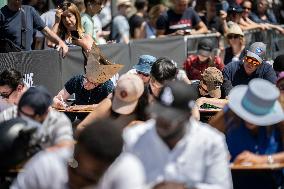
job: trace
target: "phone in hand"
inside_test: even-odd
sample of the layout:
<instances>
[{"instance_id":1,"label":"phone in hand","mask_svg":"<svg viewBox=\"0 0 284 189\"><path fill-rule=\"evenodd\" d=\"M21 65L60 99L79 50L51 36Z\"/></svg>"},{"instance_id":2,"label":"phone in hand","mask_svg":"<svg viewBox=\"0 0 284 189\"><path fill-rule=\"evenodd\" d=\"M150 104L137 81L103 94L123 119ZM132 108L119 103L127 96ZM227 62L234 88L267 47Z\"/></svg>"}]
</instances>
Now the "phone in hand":
<instances>
[{"instance_id":1,"label":"phone in hand","mask_svg":"<svg viewBox=\"0 0 284 189\"><path fill-rule=\"evenodd\" d=\"M78 31L71 31L71 35L72 39L77 40L80 38Z\"/></svg>"},{"instance_id":2,"label":"phone in hand","mask_svg":"<svg viewBox=\"0 0 284 189\"><path fill-rule=\"evenodd\" d=\"M225 7L225 3L222 1L218 2L217 2L215 6L216 10L216 15L219 16L220 16L220 11L225 11L226 10Z\"/></svg>"}]
</instances>

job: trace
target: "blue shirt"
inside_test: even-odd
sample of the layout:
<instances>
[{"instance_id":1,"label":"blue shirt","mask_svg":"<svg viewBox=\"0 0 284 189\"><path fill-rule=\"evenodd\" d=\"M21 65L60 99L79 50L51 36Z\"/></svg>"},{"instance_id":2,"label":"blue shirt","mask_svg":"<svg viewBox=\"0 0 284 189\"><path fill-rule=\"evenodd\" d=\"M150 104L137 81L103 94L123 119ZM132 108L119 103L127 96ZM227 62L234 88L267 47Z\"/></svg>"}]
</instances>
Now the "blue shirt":
<instances>
[{"instance_id":1,"label":"blue shirt","mask_svg":"<svg viewBox=\"0 0 284 189\"><path fill-rule=\"evenodd\" d=\"M96 104L100 102L109 95L113 91L114 87L114 86L111 80L106 81L105 83L101 84L93 89L89 90L86 90L83 85L83 81L84 79L83 75L78 75L73 77L68 81L66 82L65 87L66 91L70 94L75 94L75 102L73 102L77 105L83 105Z\"/></svg>"},{"instance_id":2,"label":"blue shirt","mask_svg":"<svg viewBox=\"0 0 284 189\"><path fill-rule=\"evenodd\" d=\"M241 85L247 85L249 82L250 81L255 78L261 78L269 81L274 84L275 84L277 79L276 74L271 65L265 62L262 63L251 75L247 75L247 73L245 71L242 60L234 62L232 62L226 65L223 71L224 80L225 79L231 80L232 86Z\"/></svg>"},{"instance_id":3,"label":"blue shirt","mask_svg":"<svg viewBox=\"0 0 284 189\"><path fill-rule=\"evenodd\" d=\"M268 132L268 127L258 127L258 132L254 135L245 125L243 121L241 121L239 126L235 124L228 126L226 133L226 140L228 147L230 153L232 158L231 161L234 161L237 156L241 153L246 150L256 154L264 155L265 154L273 154L282 151L282 144L281 139L280 132L277 128L273 127L271 131L272 132Z\"/></svg>"},{"instance_id":4,"label":"blue shirt","mask_svg":"<svg viewBox=\"0 0 284 189\"><path fill-rule=\"evenodd\" d=\"M21 11L11 11L8 7L7 5L0 9L0 38L5 38L10 40L20 47L21 45L21 39L22 15ZM24 11L26 19L26 48L23 50L31 50L31 46L33 41L33 37L34 31L35 29L40 31L44 29L46 25L33 7L26 5L22 5L22 7Z\"/></svg>"},{"instance_id":5,"label":"blue shirt","mask_svg":"<svg viewBox=\"0 0 284 189\"><path fill-rule=\"evenodd\" d=\"M274 24L278 24L277 20L273 12L269 11L267 11L266 14L267 19L265 20L261 19L257 13L252 12L249 17L251 20L257 23L267 23Z\"/></svg>"}]
</instances>

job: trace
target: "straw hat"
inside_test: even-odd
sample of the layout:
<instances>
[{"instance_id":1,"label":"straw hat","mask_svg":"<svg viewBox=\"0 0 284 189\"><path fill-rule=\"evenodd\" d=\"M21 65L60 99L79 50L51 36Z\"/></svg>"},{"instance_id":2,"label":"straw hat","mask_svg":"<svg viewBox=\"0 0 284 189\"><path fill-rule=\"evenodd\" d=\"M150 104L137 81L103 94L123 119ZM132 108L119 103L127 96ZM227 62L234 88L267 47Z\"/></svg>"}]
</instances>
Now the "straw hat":
<instances>
[{"instance_id":1,"label":"straw hat","mask_svg":"<svg viewBox=\"0 0 284 189\"><path fill-rule=\"evenodd\" d=\"M101 52L99 48L94 45L94 46L90 52L87 63L86 68L86 75L91 82L100 83L104 83L121 70L121 68L125 65L118 64L114 64L110 61L105 58Z\"/></svg>"}]
</instances>

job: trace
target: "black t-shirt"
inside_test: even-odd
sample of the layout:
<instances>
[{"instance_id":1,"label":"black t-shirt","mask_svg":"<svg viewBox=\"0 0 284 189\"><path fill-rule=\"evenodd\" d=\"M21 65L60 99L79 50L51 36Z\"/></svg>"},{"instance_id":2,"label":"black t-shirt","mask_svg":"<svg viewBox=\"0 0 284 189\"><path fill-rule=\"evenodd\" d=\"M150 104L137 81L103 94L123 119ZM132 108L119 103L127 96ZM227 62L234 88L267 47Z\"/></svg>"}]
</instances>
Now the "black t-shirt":
<instances>
[{"instance_id":1,"label":"black t-shirt","mask_svg":"<svg viewBox=\"0 0 284 189\"><path fill-rule=\"evenodd\" d=\"M199 17L201 18L201 19L207 27L210 30L214 32L221 32L219 33L224 34L224 30L222 25L219 19L217 18L219 17L213 17L212 20L209 21L206 16L205 14L204 16Z\"/></svg>"},{"instance_id":2,"label":"black t-shirt","mask_svg":"<svg viewBox=\"0 0 284 189\"><path fill-rule=\"evenodd\" d=\"M83 75L79 75L72 77L70 80L65 83L65 87L66 91L70 94L75 94L75 102L73 102L77 105L85 105L96 104L100 102L109 95L113 91L114 87L114 86L111 80L109 80L91 90L86 90L83 85L83 81L84 79Z\"/></svg>"},{"instance_id":3,"label":"black t-shirt","mask_svg":"<svg viewBox=\"0 0 284 189\"><path fill-rule=\"evenodd\" d=\"M225 79L223 82L223 85L222 83L220 90L221 88L221 95L220 99L224 99L228 96L231 89L233 88L232 85L230 81ZM207 95L208 96L203 96L200 94L199 87L200 81L197 81L191 84L195 89L198 93L198 97L200 98L201 97L213 98L211 96Z\"/></svg>"},{"instance_id":4,"label":"black t-shirt","mask_svg":"<svg viewBox=\"0 0 284 189\"><path fill-rule=\"evenodd\" d=\"M196 26L201 20L197 13L190 7L186 9L186 11L182 14L177 14L171 9L165 12L161 15L159 17L156 24L158 30L165 30L165 35L167 35L176 32L177 30L192 29L196 27Z\"/></svg>"},{"instance_id":5,"label":"black t-shirt","mask_svg":"<svg viewBox=\"0 0 284 189\"><path fill-rule=\"evenodd\" d=\"M145 19L135 14L129 18L130 34L130 35L133 39L134 35L134 31L136 28L140 28L143 22L145 22Z\"/></svg>"},{"instance_id":6,"label":"black t-shirt","mask_svg":"<svg viewBox=\"0 0 284 189\"><path fill-rule=\"evenodd\" d=\"M255 72L254 71L251 75L247 75L244 68L242 59L241 61L232 62L225 66L223 73L224 78L230 80L233 86L240 85L246 85L250 82L249 81L255 78L260 78L265 79L269 81L274 84L276 83L276 78L277 80L276 74L271 65L265 62L264 62L257 68Z\"/></svg>"},{"instance_id":7,"label":"black t-shirt","mask_svg":"<svg viewBox=\"0 0 284 189\"><path fill-rule=\"evenodd\" d=\"M228 47L225 49L224 64L226 65L230 63L230 61L231 63L234 56L233 52L232 47ZM239 57L240 61L246 54L246 50L244 48Z\"/></svg>"},{"instance_id":8,"label":"black t-shirt","mask_svg":"<svg viewBox=\"0 0 284 189\"><path fill-rule=\"evenodd\" d=\"M21 10L15 12L10 10L7 5L3 7L2 7L0 11L0 38L4 39L5 38L10 40L20 47L21 45L21 37L22 19L22 15ZM24 11L25 16L26 20L26 49L24 50L31 50L31 46L33 41L33 35L34 29L35 29L40 31L46 27L46 25L41 18L37 12L33 7L27 5L23 5L22 8Z\"/></svg>"}]
</instances>

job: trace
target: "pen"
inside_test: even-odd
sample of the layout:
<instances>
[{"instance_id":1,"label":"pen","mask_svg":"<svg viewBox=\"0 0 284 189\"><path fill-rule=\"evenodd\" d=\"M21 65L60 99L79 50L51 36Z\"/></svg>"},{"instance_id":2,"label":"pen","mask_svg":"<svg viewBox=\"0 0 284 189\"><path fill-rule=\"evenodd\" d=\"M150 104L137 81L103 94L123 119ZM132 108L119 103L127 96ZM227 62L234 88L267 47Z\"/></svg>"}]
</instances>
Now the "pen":
<instances>
[{"instance_id":1,"label":"pen","mask_svg":"<svg viewBox=\"0 0 284 189\"><path fill-rule=\"evenodd\" d=\"M65 109L67 106L67 105L64 101L62 95L60 95L60 99Z\"/></svg>"}]
</instances>

